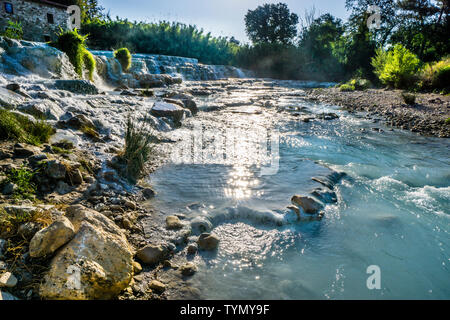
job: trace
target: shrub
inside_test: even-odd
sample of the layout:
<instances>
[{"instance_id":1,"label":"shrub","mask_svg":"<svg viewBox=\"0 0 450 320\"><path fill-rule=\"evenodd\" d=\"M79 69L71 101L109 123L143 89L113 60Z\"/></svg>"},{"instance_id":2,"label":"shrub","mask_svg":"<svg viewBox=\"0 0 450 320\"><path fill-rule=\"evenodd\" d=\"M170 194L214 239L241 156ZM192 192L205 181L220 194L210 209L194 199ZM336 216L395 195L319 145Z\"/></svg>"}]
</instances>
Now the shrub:
<instances>
[{"instance_id":1,"label":"shrub","mask_svg":"<svg viewBox=\"0 0 450 320\"><path fill-rule=\"evenodd\" d=\"M438 62L432 63L427 64L424 68L421 74L421 89L432 90L439 89L443 89L450 90L450 56Z\"/></svg>"},{"instance_id":2,"label":"shrub","mask_svg":"<svg viewBox=\"0 0 450 320\"><path fill-rule=\"evenodd\" d=\"M100 137L99 133L93 128L85 125L81 127L80 130L82 132L87 136L95 140L99 139Z\"/></svg>"},{"instance_id":3,"label":"shrub","mask_svg":"<svg viewBox=\"0 0 450 320\"><path fill-rule=\"evenodd\" d=\"M238 45L225 37L214 37L193 25L186 25L181 23L162 21L157 23L131 22L125 19L119 19L115 20L103 20L95 19L82 24L82 34L90 34L88 41L90 47L100 50L108 50L126 47L133 52L168 55L195 58L201 62L207 64L212 64L227 65L231 63Z\"/></svg>"},{"instance_id":4,"label":"shrub","mask_svg":"<svg viewBox=\"0 0 450 320\"><path fill-rule=\"evenodd\" d=\"M126 48L121 48L114 51L114 56L120 63L122 67L123 72L124 72L128 71L131 66L132 62L132 57L130 51Z\"/></svg>"},{"instance_id":5,"label":"shrub","mask_svg":"<svg viewBox=\"0 0 450 320\"><path fill-rule=\"evenodd\" d=\"M150 129L145 125L138 126L130 117L128 117L125 138L125 146L123 151L119 154L119 158L124 161L126 166L124 172L129 181L135 183L142 173L146 162L150 159L152 148L151 144L154 140L154 136L152 134Z\"/></svg>"},{"instance_id":6,"label":"shrub","mask_svg":"<svg viewBox=\"0 0 450 320\"><path fill-rule=\"evenodd\" d=\"M93 79L96 66L96 62L94 57L92 54L92 53L85 49L83 53L83 61L85 69L89 70L88 71L89 80L93 81L95 79Z\"/></svg>"},{"instance_id":7,"label":"shrub","mask_svg":"<svg viewBox=\"0 0 450 320\"><path fill-rule=\"evenodd\" d=\"M363 79L359 78L360 79L351 80L355 82L354 83L356 90L364 90L368 89L372 87L372 85L371 81L367 79Z\"/></svg>"},{"instance_id":8,"label":"shrub","mask_svg":"<svg viewBox=\"0 0 450 320\"><path fill-rule=\"evenodd\" d=\"M17 169L13 168L8 175L6 180L3 182L3 186L8 183L14 183L17 187L13 194L13 197L19 199L34 199L34 195L36 194L36 186L33 182L34 172L24 168Z\"/></svg>"},{"instance_id":9,"label":"shrub","mask_svg":"<svg viewBox=\"0 0 450 320\"><path fill-rule=\"evenodd\" d=\"M83 57L85 49L85 43L88 37L78 34L77 28L72 31L61 31L55 44L58 49L66 53L70 61L74 67L77 74L82 76L83 70Z\"/></svg>"},{"instance_id":10,"label":"shrub","mask_svg":"<svg viewBox=\"0 0 450 320\"><path fill-rule=\"evenodd\" d=\"M77 28L72 31L61 31L56 42L53 45L60 50L66 53L69 58L69 60L74 67L77 74L81 77L83 77L83 67L87 69L89 73L89 79L93 81L93 76L95 69L96 64L93 56L86 48L86 41L89 36L83 36L78 33Z\"/></svg>"},{"instance_id":11,"label":"shrub","mask_svg":"<svg viewBox=\"0 0 450 320\"><path fill-rule=\"evenodd\" d=\"M356 90L355 86L354 86L350 84L341 84L343 85L339 86L340 91L347 92L354 91Z\"/></svg>"},{"instance_id":12,"label":"shrub","mask_svg":"<svg viewBox=\"0 0 450 320\"><path fill-rule=\"evenodd\" d=\"M356 78L357 79L352 79L348 81L348 82L341 85L339 87L340 90L345 92L346 91L365 90L371 87L372 85L370 81L366 79Z\"/></svg>"},{"instance_id":13,"label":"shrub","mask_svg":"<svg viewBox=\"0 0 450 320\"><path fill-rule=\"evenodd\" d=\"M20 123L17 118L14 114L6 110L0 109L0 139L5 140L12 140L23 141L26 134Z\"/></svg>"},{"instance_id":14,"label":"shrub","mask_svg":"<svg viewBox=\"0 0 450 320\"><path fill-rule=\"evenodd\" d=\"M32 121L26 117L18 115L4 109L0 109L0 139L7 140L14 140L20 142L24 142L35 145L39 145L48 142L49 138L54 132L54 128L42 120Z\"/></svg>"},{"instance_id":15,"label":"shrub","mask_svg":"<svg viewBox=\"0 0 450 320\"><path fill-rule=\"evenodd\" d=\"M402 97L405 103L409 105L414 105L416 101L416 95L407 93L402 93Z\"/></svg>"},{"instance_id":16,"label":"shrub","mask_svg":"<svg viewBox=\"0 0 450 320\"><path fill-rule=\"evenodd\" d=\"M385 52L382 49L378 49L376 55L372 60L372 64L375 73L379 78L382 83L397 88L410 88L414 83L416 73L419 71L421 63L418 57L398 43L392 50Z\"/></svg>"},{"instance_id":17,"label":"shrub","mask_svg":"<svg viewBox=\"0 0 450 320\"><path fill-rule=\"evenodd\" d=\"M22 26L20 22L8 21L7 26L5 29L5 30L2 35L8 38L20 40L23 38L23 31Z\"/></svg>"}]
</instances>

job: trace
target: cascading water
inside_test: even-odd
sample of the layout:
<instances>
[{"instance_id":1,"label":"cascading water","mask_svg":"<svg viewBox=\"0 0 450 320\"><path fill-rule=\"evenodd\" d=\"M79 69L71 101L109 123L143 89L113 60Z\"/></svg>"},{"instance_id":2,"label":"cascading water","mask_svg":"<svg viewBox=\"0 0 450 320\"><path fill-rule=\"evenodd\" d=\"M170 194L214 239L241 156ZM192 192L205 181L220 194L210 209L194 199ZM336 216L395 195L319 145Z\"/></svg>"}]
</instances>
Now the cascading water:
<instances>
[{"instance_id":1,"label":"cascading water","mask_svg":"<svg viewBox=\"0 0 450 320\"><path fill-rule=\"evenodd\" d=\"M113 51L91 51L96 56L97 66L93 81L100 87L109 87L119 84L126 84L132 87L139 87L139 80L151 78L152 75L170 75L176 77L180 77L184 80L215 80L225 78L239 78L253 76L250 72L230 66L220 66L200 64L197 59L170 56L146 54L137 54L133 55L131 68L127 73L123 73L120 63L113 56ZM74 79L78 78L66 55L54 48L46 44L26 41L13 40L0 37L0 74L23 78L24 81L42 79Z\"/></svg>"},{"instance_id":2,"label":"cascading water","mask_svg":"<svg viewBox=\"0 0 450 320\"><path fill-rule=\"evenodd\" d=\"M235 67L218 65L208 65L200 64L197 59L171 56L148 54L132 54L132 65L129 71L132 74L166 74L174 76L181 76L185 80L216 80L226 78L242 78L249 77L251 74ZM93 54L99 57L108 64L108 71L114 74L111 78L118 78L121 70L110 65L114 62L113 51L92 51Z\"/></svg>"}]
</instances>

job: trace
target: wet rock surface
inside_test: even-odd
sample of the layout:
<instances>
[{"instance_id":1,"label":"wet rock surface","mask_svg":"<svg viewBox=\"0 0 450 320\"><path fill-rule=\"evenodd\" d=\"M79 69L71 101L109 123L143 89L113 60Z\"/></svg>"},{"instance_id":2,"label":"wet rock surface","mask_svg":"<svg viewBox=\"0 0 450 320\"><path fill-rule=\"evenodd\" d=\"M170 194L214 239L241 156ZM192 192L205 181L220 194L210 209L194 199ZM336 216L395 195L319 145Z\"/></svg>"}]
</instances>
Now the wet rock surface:
<instances>
[{"instance_id":1,"label":"wet rock surface","mask_svg":"<svg viewBox=\"0 0 450 320\"><path fill-rule=\"evenodd\" d=\"M115 297L130 284L133 272L133 252L123 232L110 220L104 216L92 210L86 209L81 206L77 206L70 209L70 215L76 230L76 235L63 249L58 252L51 262L49 272L45 274L44 282L40 287L40 295L45 299L83 300L88 299L110 299ZM70 283L70 278L66 277L68 272L78 274L79 278Z\"/></svg>"},{"instance_id":2,"label":"wet rock surface","mask_svg":"<svg viewBox=\"0 0 450 320\"><path fill-rule=\"evenodd\" d=\"M31 240L30 245L30 256L33 258L37 258L46 256L55 252L59 248L71 240L75 233L74 228L72 224L68 219L64 217L60 217L54 222L49 226L41 230L35 234Z\"/></svg>"}]
</instances>

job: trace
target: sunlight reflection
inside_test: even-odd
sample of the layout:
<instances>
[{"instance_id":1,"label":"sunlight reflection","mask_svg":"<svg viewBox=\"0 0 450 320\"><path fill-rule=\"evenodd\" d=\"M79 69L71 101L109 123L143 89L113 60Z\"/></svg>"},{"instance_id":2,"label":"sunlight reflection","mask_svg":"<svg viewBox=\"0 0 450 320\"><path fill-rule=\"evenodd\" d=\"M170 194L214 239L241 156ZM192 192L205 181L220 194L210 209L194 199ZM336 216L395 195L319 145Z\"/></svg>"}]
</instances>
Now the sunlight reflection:
<instances>
[{"instance_id":1,"label":"sunlight reflection","mask_svg":"<svg viewBox=\"0 0 450 320\"><path fill-rule=\"evenodd\" d=\"M259 180L255 178L254 174L248 167L244 166L234 166L232 170L229 174L229 178L227 181L227 186L224 190L225 196L229 198L240 199L246 199L250 198L253 194L253 189L259 185ZM260 195L257 192L256 195Z\"/></svg>"}]
</instances>

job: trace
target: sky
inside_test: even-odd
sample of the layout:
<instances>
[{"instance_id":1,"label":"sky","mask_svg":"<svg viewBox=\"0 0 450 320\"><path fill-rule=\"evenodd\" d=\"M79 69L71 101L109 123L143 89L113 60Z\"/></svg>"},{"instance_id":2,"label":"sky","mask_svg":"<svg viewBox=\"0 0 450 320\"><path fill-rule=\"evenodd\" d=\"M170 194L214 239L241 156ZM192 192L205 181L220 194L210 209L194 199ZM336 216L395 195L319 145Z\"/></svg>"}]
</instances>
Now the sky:
<instances>
[{"instance_id":1,"label":"sky","mask_svg":"<svg viewBox=\"0 0 450 320\"><path fill-rule=\"evenodd\" d=\"M146 0L128 0L124 1L116 0L99 0L100 5L104 7L110 14L113 19L117 16L121 18L127 18L132 21L156 22L162 20L182 22L188 24L194 24L215 36L225 36L229 37L233 36L242 42L247 42L249 41L245 33L244 17L247 11L265 3L274 3L283 2L287 4L291 11L302 17L305 11L310 9L315 6L317 14L330 13L339 18L346 19L349 15L345 8L345 0Z\"/></svg>"}]
</instances>

